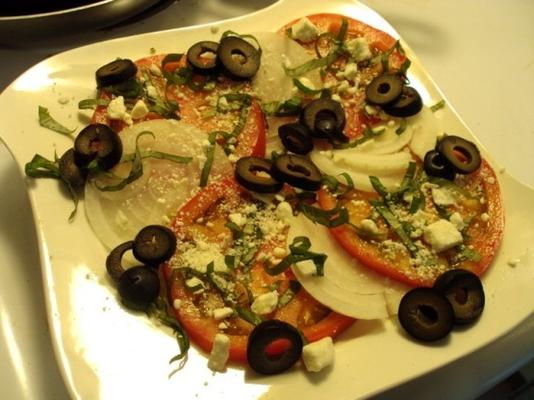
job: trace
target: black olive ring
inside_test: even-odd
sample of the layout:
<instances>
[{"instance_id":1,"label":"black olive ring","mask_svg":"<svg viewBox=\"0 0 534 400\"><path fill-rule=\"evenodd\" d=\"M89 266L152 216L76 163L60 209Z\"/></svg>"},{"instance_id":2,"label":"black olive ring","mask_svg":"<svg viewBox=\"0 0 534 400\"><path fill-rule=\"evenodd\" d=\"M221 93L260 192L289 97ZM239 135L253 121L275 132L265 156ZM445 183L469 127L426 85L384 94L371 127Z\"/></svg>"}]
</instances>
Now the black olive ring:
<instances>
[{"instance_id":1,"label":"black olive ring","mask_svg":"<svg viewBox=\"0 0 534 400\"><path fill-rule=\"evenodd\" d=\"M118 134L105 124L90 124L80 131L75 140L74 145L75 159L77 164L81 167L87 166L92 161L96 159L101 169L108 170L117 164L121 160L123 148L121 139Z\"/></svg>"},{"instance_id":2,"label":"black olive ring","mask_svg":"<svg viewBox=\"0 0 534 400\"><path fill-rule=\"evenodd\" d=\"M282 143L287 150L297 154L304 155L308 153L313 149L314 145L311 135L308 129L305 125L298 123L290 123L279 126L278 130L278 135Z\"/></svg>"},{"instance_id":3,"label":"black olive ring","mask_svg":"<svg viewBox=\"0 0 534 400\"><path fill-rule=\"evenodd\" d=\"M306 105L302 111L300 118L300 122L307 127L314 137L345 141L346 137L342 134L346 121L344 109L340 103L328 98L314 99Z\"/></svg>"},{"instance_id":4,"label":"black olive ring","mask_svg":"<svg viewBox=\"0 0 534 400\"><path fill-rule=\"evenodd\" d=\"M235 173L235 177L239 184L249 190L261 193L275 193L281 190L283 185L281 181L274 179L271 172L272 164L269 160L257 157L250 156L241 158L236 162Z\"/></svg>"},{"instance_id":5,"label":"black olive ring","mask_svg":"<svg viewBox=\"0 0 534 400\"><path fill-rule=\"evenodd\" d=\"M98 68L95 74L96 76L97 87L104 87L121 83L135 76L137 72L137 67L134 62L128 59L119 59L113 61Z\"/></svg>"},{"instance_id":6,"label":"black olive ring","mask_svg":"<svg viewBox=\"0 0 534 400\"><path fill-rule=\"evenodd\" d=\"M434 341L442 339L449 334L453 327L454 319L454 312L452 307L445 295L433 288L420 287L411 290L404 295L400 303L398 311L398 318L401 325L411 336L419 340L426 341Z\"/></svg>"},{"instance_id":7,"label":"black olive ring","mask_svg":"<svg viewBox=\"0 0 534 400\"><path fill-rule=\"evenodd\" d=\"M440 140L437 145L437 151L444 157L457 173L464 174L468 174L477 170L481 164L481 158L480 153L475 144L461 137L452 135L448 135Z\"/></svg>"},{"instance_id":8,"label":"black olive ring","mask_svg":"<svg viewBox=\"0 0 534 400\"><path fill-rule=\"evenodd\" d=\"M195 44L189 48L186 55L188 64L192 67L193 71L199 74L210 74L216 71L218 66L217 61L217 50L219 45L217 42L209 41L202 41ZM205 53L209 53L213 54L213 58L202 57Z\"/></svg>"},{"instance_id":9,"label":"black olive ring","mask_svg":"<svg viewBox=\"0 0 534 400\"><path fill-rule=\"evenodd\" d=\"M172 230L167 227L160 225L150 225L141 229L135 237L133 245L133 254L137 260L150 266L157 266L171 257L174 253L176 249L177 243L176 237Z\"/></svg>"},{"instance_id":10,"label":"black olive ring","mask_svg":"<svg viewBox=\"0 0 534 400\"><path fill-rule=\"evenodd\" d=\"M392 103L400 97L404 87L404 83L400 76L395 74L382 74L373 79L366 88L366 99L368 103L381 106Z\"/></svg>"},{"instance_id":11,"label":"black olive ring","mask_svg":"<svg viewBox=\"0 0 534 400\"><path fill-rule=\"evenodd\" d=\"M267 320L257 325L249 335L247 346L247 360L249 365L255 372L265 375L270 375L280 373L285 371L292 367L301 357L303 345L303 340L297 329L291 325L282 321L276 320ZM289 341L288 345L282 353L271 356L266 352L269 346L274 342L281 339Z\"/></svg>"},{"instance_id":12,"label":"black olive ring","mask_svg":"<svg viewBox=\"0 0 534 400\"><path fill-rule=\"evenodd\" d=\"M423 104L420 94L413 87L405 86L402 91L401 95L397 99L391 103L386 104L382 106L383 111L391 116L403 118L409 117L415 115L421 111Z\"/></svg>"},{"instance_id":13,"label":"black olive ring","mask_svg":"<svg viewBox=\"0 0 534 400\"><path fill-rule=\"evenodd\" d=\"M132 249L134 242L132 241L128 241L119 245L112 250L109 254L106 259L106 269L108 273L115 282L118 282L120 278L125 271L122 265L122 258L125 252Z\"/></svg>"},{"instance_id":14,"label":"black olive ring","mask_svg":"<svg viewBox=\"0 0 534 400\"><path fill-rule=\"evenodd\" d=\"M272 176L279 181L288 183L292 186L302 189L312 191L316 191L321 187L322 179L321 173L315 164L308 159L302 156L289 154L278 156L273 162L271 172Z\"/></svg>"},{"instance_id":15,"label":"black olive ring","mask_svg":"<svg viewBox=\"0 0 534 400\"><path fill-rule=\"evenodd\" d=\"M236 36L227 36L220 41L217 51L217 58L225 73L227 75L231 78L238 80L251 78L255 75L259 68L261 54L255 47L245 40Z\"/></svg>"},{"instance_id":16,"label":"black olive ring","mask_svg":"<svg viewBox=\"0 0 534 400\"><path fill-rule=\"evenodd\" d=\"M452 269L440 275L436 280L433 287L441 292L447 297L453 308L456 324L467 324L476 320L483 311L485 303L485 297L483 287L479 277L475 274L467 270L461 269Z\"/></svg>"},{"instance_id":17,"label":"black olive ring","mask_svg":"<svg viewBox=\"0 0 534 400\"><path fill-rule=\"evenodd\" d=\"M434 150L429 150L425 155L423 165L424 170L427 175L434 177L442 178L450 180L454 180L455 172L451 165L448 162L438 151Z\"/></svg>"}]
</instances>

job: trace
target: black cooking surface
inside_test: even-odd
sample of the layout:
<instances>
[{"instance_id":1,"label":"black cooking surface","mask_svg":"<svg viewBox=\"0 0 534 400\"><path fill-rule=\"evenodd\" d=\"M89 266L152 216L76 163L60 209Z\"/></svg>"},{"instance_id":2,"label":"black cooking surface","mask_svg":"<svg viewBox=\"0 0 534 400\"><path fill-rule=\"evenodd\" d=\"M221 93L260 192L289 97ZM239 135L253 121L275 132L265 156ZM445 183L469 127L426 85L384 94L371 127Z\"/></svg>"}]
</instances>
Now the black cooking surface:
<instances>
[{"instance_id":1,"label":"black cooking surface","mask_svg":"<svg viewBox=\"0 0 534 400\"><path fill-rule=\"evenodd\" d=\"M44 13L54 12L102 2L104 0L8 0L1 3L0 8L0 17L17 16L23 16Z\"/></svg>"}]
</instances>

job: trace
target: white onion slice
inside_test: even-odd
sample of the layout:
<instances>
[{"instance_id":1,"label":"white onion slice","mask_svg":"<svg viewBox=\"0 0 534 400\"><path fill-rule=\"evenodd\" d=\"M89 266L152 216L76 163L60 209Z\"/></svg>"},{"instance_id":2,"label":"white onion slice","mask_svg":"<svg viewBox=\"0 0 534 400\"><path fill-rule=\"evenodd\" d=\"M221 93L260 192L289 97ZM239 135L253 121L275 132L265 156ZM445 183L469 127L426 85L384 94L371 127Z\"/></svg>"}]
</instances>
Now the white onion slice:
<instances>
[{"instance_id":1,"label":"white onion slice","mask_svg":"<svg viewBox=\"0 0 534 400\"><path fill-rule=\"evenodd\" d=\"M193 160L187 164L181 164L166 160L147 158L143 160L143 175L137 180L118 191L101 191L96 187L96 183L103 184L106 179L102 174L94 178L86 185L85 196L85 208L88 219L96 235L107 248L111 249L122 242L133 239L139 230L148 224L168 224L180 206L199 189L200 173L205 161L205 148L207 135L199 129L180 121L168 120L153 120L139 123L120 132L123 145L123 154L134 154L136 137L143 131L153 132L154 137L147 135L140 137L139 144L142 151L154 150L181 156L192 156ZM210 175L210 181L214 181L219 177L231 173L232 168L222 149L217 145ZM123 177L127 176L131 163L122 163L113 169L113 173Z\"/></svg>"},{"instance_id":2,"label":"white onion slice","mask_svg":"<svg viewBox=\"0 0 534 400\"><path fill-rule=\"evenodd\" d=\"M324 276L316 276L308 272L315 269L308 264L301 263L291 268L306 291L318 301L335 311L348 316L360 319L377 319L386 318L391 314L397 313L394 305L389 307L388 298L393 305L395 298L400 298L407 289L404 285L394 282L362 265L345 251L331 235L326 227L313 223L303 215L299 215L291 222L288 240L290 244L296 236L309 236L310 232L314 232L310 239L312 244L311 251L327 255L324 271Z\"/></svg>"},{"instance_id":3,"label":"white onion slice","mask_svg":"<svg viewBox=\"0 0 534 400\"><path fill-rule=\"evenodd\" d=\"M287 76L283 67L284 64L292 68L302 65L313 58L303 47L283 34L270 32L259 32L252 35L260 42L262 50L261 62L260 67L252 82L254 92L265 102L283 101L291 98L294 94L293 87L294 89L293 79ZM315 89L322 88L322 83L317 69L302 75L310 80Z\"/></svg>"}]
</instances>

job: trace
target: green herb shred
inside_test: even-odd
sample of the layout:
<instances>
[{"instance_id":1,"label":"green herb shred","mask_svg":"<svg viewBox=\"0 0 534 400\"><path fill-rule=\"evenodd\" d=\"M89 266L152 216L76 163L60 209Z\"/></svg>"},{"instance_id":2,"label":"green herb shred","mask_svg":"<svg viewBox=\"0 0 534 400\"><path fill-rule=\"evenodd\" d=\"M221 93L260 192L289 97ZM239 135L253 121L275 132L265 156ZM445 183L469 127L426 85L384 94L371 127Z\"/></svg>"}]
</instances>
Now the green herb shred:
<instances>
[{"instance_id":1,"label":"green herb shred","mask_svg":"<svg viewBox=\"0 0 534 400\"><path fill-rule=\"evenodd\" d=\"M39 123L41 126L56 132L67 136L73 138L73 134L76 129L72 129L67 128L63 125L58 122L50 115L49 111L46 107L40 106L38 108L38 113Z\"/></svg>"}]
</instances>

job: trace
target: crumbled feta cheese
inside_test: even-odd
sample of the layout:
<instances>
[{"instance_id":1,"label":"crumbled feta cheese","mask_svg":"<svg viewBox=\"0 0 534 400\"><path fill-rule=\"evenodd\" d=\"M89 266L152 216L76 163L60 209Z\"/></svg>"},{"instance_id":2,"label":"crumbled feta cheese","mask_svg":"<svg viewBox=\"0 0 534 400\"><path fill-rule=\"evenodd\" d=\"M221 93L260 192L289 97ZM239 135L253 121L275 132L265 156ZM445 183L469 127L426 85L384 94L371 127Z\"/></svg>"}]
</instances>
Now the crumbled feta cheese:
<instances>
[{"instance_id":1,"label":"crumbled feta cheese","mask_svg":"<svg viewBox=\"0 0 534 400\"><path fill-rule=\"evenodd\" d=\"M146 88L146 93L149 98L153 99L157 99L159 96L159 94L156 88L157 87L155 87L151 85L147 85Z\"/></svg>"},{"instance_id":2,"label":"crumbled feta cheese","mask_svg":"<svg viewBox=\"0 0 534 400\"><path fill-rule=\"evenodd\" d=\"M217 26L211 26L210 28L210 32L213 34L215 34L219 32L219 27Z\"/></svg>"},{"instance_id":3,"label":"crumbled feta cheese","mask_svg":"<svg viewBox=\"0 0 534 400\"><path fill-rule=\"evenodd\" d=\"M156 76L162 76L162 72L158 65L156 64L151 64L149 68L149 69L151 73L152 74Z\"/></svg>"},{"instance_id":4,"label":"crumbled feta cheese","mask_svg":"<svg viewBox=\"0 0 534 400\"><path fill-rule=\"evenodd\" d=\"M255 313L261 315L268 314L275 310L278 303L278 292L276 291L266 293L262 294L255 298L255 299L251 306L251 310Z\"/></svg>"},{"instance_id":5,"label":"crumbled feta cheese","mask_svg":"<svg viewBox=\"0 0 534 400\"><path fill-rule=\"evenodd\" d=\"M372 234L378 234L379 232L378 226L376 224L373 220L369 219L363 219L360 224L360 228L363 230L368 232Z\"/></svg>"},{"instance_id":6,"label":"crumbled feta cheese","mask_svg":"<svg viewBox=\"0 0 534 400\"><path fill-rule=\"evenodd\" d=\"M294 264L294 266L301 275L308 276L312 276L316 275L317 271L317 269L314 264L312 260L305 260L307 261L302 261Z\"/></svg>"},{"instance_id":7,"label":"crumbled feta cheese","mask_svg":"<svg viewBox=\"0 0 534 400\"><path fill-rule=\"evenodd\" d=\"M242 214L238 213L232 213L230 214L229 215L229 220L233 223L239 227L243 227L246 224L247 220L246 216Z\"/></svg>"},{"instance_id":8,"label":"crumbled feta cheese","mask_svg":"<svg viewBox=\"0 0 534 400\"><path fill-rule=\"evenodd\" d=\"M307 43L312 41L317 37L319 32L317 28L307 17L302 18L296 23L291 27L291 37L302 42Z\"/></svg>"},{"instance_id":9,"label":"crumbled feta cheese","mask_svg":"<svg viewBox=\"0 0 534 400\"><path fill-rule=\"evenodd\" d=\"M58 102L63 105L66 105L70 101L68 97L66 96L60 96L62 97L58 98Z\"/></svg>"},{"instance_id":10,"label":"crumbled feta cheese","mask_svg":"<svg viewBox=\"0 0 534 400\"><path fill-rule=\"evenodd\" d=\"M480 215L480 219L484 222L485 222L489 221L490 217L489 218L489 214L485 213L483 213Z\"/></svg>"},{"instance_id":11,"label":"crumbled feta cheese","mask_svg":"<svg viewBox=\"0 0 534 400\"><path fill-rule=\"evenodd\" d=\"M337 88L338 92L342 93L346 91L350 88L350 84L347 80L343 80L338 86Z\"/></svg>"},{"instance_id":12,"label":"crumbled feta cheese","mask_svg":"<svg viewBox=\"0 0 534 400\"><path fill-rule=\"evenodd\" d=\"M197 277L193 277L191 278L186 280L185 283L187 287L191 289L195 289L194 293L199 293L203 291L204 289L204 283Z\"/></svg>"},{"instance_id":13,"label":"crumbled feta cheese","mask_svg":"<svg viewBox=\"0 0 534 400\"><path fill-rule=\"evenodd\" d=\"M215 371L220 372L224 371L229 355L230 344L230 340L228 336L223 334L216 334L213 342L213 346L211 350L208 362L208 366L211 370Z\"/></svg>"},{"instance_id":14,"label":"crumbled feta cheese","mask_svg":"<svg viewBox=\"0 0 534 400\"><path fill-rule=\"evenodd\" d=\"M464 222L462 217L460 213L458 212L454 212L450 217L449 219L452 224L460 231L464 228Z\"/></svg>"},{"instance_id":15,"label":"crumbled feta cheese","mask_svg":"<svg viewBox=\"0 0 534 400\"><path fill-rule=\"evenodd\" d=\"M437 187L433 187L431 190L433 200L436 205L441 206L445 206L452 205L456 204L456 200L454 196L451 191L445 188Z\"/></svg>"},{"instance_id":16,"label":"crumbled feta cheese","mask_svg":"<svg viewBox=\"0 0 534 400\"><path fill-rule=\"evenodd\" d=\"M290 204L286 201L282 201L277 205L276 210L276 214L279 219L287 223L288 223L293 216L293 211Z\"/></svg>"},{"instance_id":17,"label":"crumbled feta cheese","mask_svg":"<svg viewBox=\"0 0 534 400\"><path fill-rule=\"evenodd\" d=\"M107 108L107 116L111 119L123 120L125 122L130 126L133 122L131 116L127 112L126 107L124 103L124 96L118 96L110 101Z\"/></svg>"},{"instance_id":18,"label":"crumbled feta cheese","mask_svg":"<svg viewBox=\"0 0 534 400\"><path fill-rule=\"evenodd\" d=\"M179 310L182 304L182 301L179 299L174 299L173 302L173 307L175 310Z\"/></svg>"},{"instance_id":19,"label":"crumbled feta cheese","mask_svg":"<svg viewBox=\"0 0 534 400\"><path fill-rule=\"evenodd\" d=\"M322 339L304 346L302 353L302 359L307 370L311 372L317 372L334 363L334 347L332 338L328 336Z\"/></svg>"},{"instance_id":20,"label":"crumbled feta cheese","mask_svg":"<svg viewBox=\"0 0 534 400\"><path fill-rule=\"evenodd\" d=\"M342 101L340 96L337 94L333 94L331 97L331 99L335 101L340 102Z\"/></svg>"},{"instance_id":21,"label":"crumbled feta cheese","mask_svg":"<svg viewBox=\"0 0 534 400\"><path fill-rule=\"evenodd\" d=\"M451 248L462 243L463 239L461 234L457 229L454 224L444 219L441 219L429 225L425 228L423 237L426 242L431 245L434 251L440 252Z\"/></svg>"},{"instance_id":22,"label":"crumbled feta cheese","mask_svg":"<svg viewBox=\"0 0 534 400\"><path fill-rule=\"evenodd\" d=\"M139 119L143 118L148 114L149 110L147 106L143 100L138 100L133 107L130 113L131 117L134 119Z\"/></svg>"},{"instance_id":23,"label":"crumbled feta cheese","mask_svg":"<svg viewBox=\"0 0 534 400\"><path fill-rule=\"evenodd\" d=\"M347 63L343 71L343 77L347 79L352 80L356 77L358 72L358 68L356 63Z\"/></svg>"},{"instance_id":24,"label":"crumbled feta cheese","mask_svg":"<svg viewBox=\"0 0 534 400\"><path fill-rule=\"evenodd\" d=\"M223 308L219 308L213 309L213 318L217 321L223 320L224 319L232 315L233 313L233 309L229 307L221 307Z\"/></svg>"},{"instance_id":25,"label":"crumbled feta cheese","mask_svg":"<svg viewBox=\"0 0 534 400\"><path fill-rule=\"evenodd\" d=\"M372 54L368 43L366 39L362 37L346 41L345 45L354 60L357 62L363 61L372 58Z\"/></svg>"},{"instance_id":26,"label":"crumbled feta cheese","mask_svg":"<svg viewBox=\"0 0 534 400\"><path fill-rule=\"evenodd\" d=\"M378 113L378 109L370 105L365 105L365 110L366 114L370 115L374 115Z\"/></svg>"}]
</instances>

